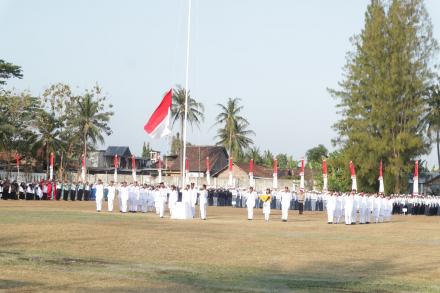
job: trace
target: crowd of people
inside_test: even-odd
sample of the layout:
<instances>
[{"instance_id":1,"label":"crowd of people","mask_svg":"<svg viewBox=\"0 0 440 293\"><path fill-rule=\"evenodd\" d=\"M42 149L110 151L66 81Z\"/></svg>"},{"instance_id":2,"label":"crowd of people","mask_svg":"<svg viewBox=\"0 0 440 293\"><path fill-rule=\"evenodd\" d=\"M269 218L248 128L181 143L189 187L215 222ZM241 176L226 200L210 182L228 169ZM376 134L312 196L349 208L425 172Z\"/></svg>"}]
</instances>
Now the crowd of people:
<instances>
[{"instance_id":1,"label":"crowd of people","mask_svg":"<svg viewBox=\"0 0 440 293\"><path fill-rule=\"evenodd\" d=\"M207 219L207 206L230 206L238 208L247 208L247 220L252 220L255 207L262 209L267 222L269 219L271 210L277 209L282 211L281 216L281 221L287 221L289 210L298 210L299 215L306 211L326 211L328 224L338 224L343 222L347 225L377 223L390 221L392 214L424 215L429 216L440 215L440 197L430 196L395 195L371 194L352 192L348 193L305 191L301 188L298 192L292 191L287 187L279 191L268 189L263 192L257 193L252 187L248 189L226 188L207 188L206 184L198 188L193 183L181 189L173 185L167 187L164 183L153 185L123 182L118 184L112 182L105 184L100 180L93 184L77 182L68 183L43 180L39 182L28 183L5 180L0 180L0 197L5 200L9 199L18 200L44 200L85 201L92 200L96 201L96 209L99 213L103 208L103 202L107 201L107 211L112 212L114 208L114 200L118 201L119 211L123 213L132 212L156 212L158 216L164 217L167 210L172 218L173 208L177 202L187 203L190 208L192 217L196 217L196 206L199 205L199 214L201 219Z\"/></svg>"}]
</instances>

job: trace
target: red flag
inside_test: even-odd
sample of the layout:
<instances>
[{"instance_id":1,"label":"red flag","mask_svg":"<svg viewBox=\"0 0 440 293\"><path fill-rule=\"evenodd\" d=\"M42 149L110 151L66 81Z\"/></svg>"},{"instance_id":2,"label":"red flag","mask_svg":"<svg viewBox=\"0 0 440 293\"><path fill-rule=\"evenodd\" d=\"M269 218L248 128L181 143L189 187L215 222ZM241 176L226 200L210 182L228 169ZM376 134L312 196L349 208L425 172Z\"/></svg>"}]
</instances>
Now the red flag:
<instances>
[{"instance_id":1,"label":"red flag","mask_svg":"<svg viewBox=\"0 0 440 293\"><path fill-rule=\"evenodd\" d=\"M208 172L210 172L210 166L209 157L206 157L206 162L205 160L206 166L207 173Z\"/></svg>"},{"instance_id":2,"label":"red flag","mask_svg":"<svg viewBox=\"0 0 440 293\"><path fill-rule=\"evenodd\" d=\"M53 168L54 164L54 154L52 151L50 154L50 167Z\"/></svg>"},{"instance_id":3,"label":"red flag","mask_svg":"<svg viewBox=\"0 0 440 293\"><path fill-rule=\"evenodd\" d=\"M148 134L154 138L160 138L165 136L171 133L171 131L169 128L171 114L171 110L173 90L171 88L165 95L159 105L153 113L147 123L145 124L144 129Z\"/></svg>"},{"instance_id":4,"label":"red flag","mask_svg":"<svg viewBox=\"0 0 440 293\"><path fill-rule=\"evenodd\" d=\"M14 157L16 161L16 167L19 168L20 160L20 155L17 153L15 153Z\"/></svg>"},{"instance_id":5,"label":"red flag","mask_svg":"<svg viewBox=\"0 0 440 293\"><path fill-rule=\"evenodd\" d=\"M117 169L118 169L119 165L119 160L118 155L115 155L114 158L114 168Z\"/></svg>"},{"instance_id":6,"label":"red flag","mask_svg":"<svg viewBox=\"0 0 440 293\"><path fill-rule=\"evenodd\" d=\"M136 159L134 155L133 154L131 160L132 158L132 170L136 170Z\"/></svg>"},{"instance_id":7,"label":"red flag","mask_svg":"<svg viewBox=\"0 0 440 293\"><path fill-rule=\"evenodd\" d=\"M302 159L301 162L301 172L303 175L305 170L304 163L304 159Z\"/></svg>"},{"instance_id":8,"label":"red flag","mask_svg":"<svg viewBox=\"0 0 440 293\"><path fill-rule=\"evenodd\" d=\"M383 169L382 160L380 160L380 161L380 177L383 177L383 170L382 167Z\"/></svg>"},{"instance_id":9,"label":"red flag","mask_svg":"<svg viewBox=\"0 0 440 293\"><path fill-rule=\"evenodd\" d=\"M418 177L419 174L418 169L418 160L415 161L415 166L414 177Z\"/></svg>"},{"instance_id":10,"label":"red flag","mask_svg":"<svg viewBox=\"0 0 440 293\"><path fill-rule=\"evenodd\" d=\"M233 167L233 162L231 157L229 160L229 171L232 171Z\"/></svg>"},{"instance_id":11,"label":"red flag","mask_svg":"<svg viewBox=\"0 0 440 293\"><path fill-rule=\"evenodd\" d=\"M327 166L325 158L322 162L322 173L323 175L327 175Z\"/></svg>"},{"instance_id":12,"label":"red flag","mask_svg":"<svg viewBox=\"0 0 440 293\"><path fill-rule=\"evenodd\" d=\"M252 158L249 163L249 173L253 173L254 166L254 162Z\"/></svg>"},{"instance_id":13,"label":"red flag","mask_svg":"<svg viewBox=\"0 0 440 293\"><path fill-rule=\"evenodd\" d=\"M355 173L355 168L353 163L354 162L350 161L350 173L352 177L357 175Z\"/></svg>"},{"instance_id":14,"label":"red flag","mask_svg":"<svg viewBox=\"0 0 440 293\"><path fill-rule=\"evenodd\" d=\"M185 163L185 167L187 174L189 171L189 163L187 158L186 158Z\"/></svg>"},{"instance_id":15,"label":"red flag","mask_svg":"<svg viewBox=\"0 0 440 293\"><path fill-rule=\"evenodd\" d=\"M273 173L276 174L278 173L277 168L277 159L274 159L273 168Z\"/></svg>"}]
</instances>

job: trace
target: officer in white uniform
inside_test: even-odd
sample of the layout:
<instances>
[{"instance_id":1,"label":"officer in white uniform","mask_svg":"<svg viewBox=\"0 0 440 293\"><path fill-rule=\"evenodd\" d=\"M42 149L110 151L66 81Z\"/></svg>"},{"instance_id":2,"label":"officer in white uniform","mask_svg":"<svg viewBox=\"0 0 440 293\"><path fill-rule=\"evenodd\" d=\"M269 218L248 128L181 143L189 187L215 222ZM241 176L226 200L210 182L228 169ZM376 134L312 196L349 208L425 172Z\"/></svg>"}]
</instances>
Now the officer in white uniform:
<instances>
[{"instance_id":1,"label":"officer in white uniform","mask_svg":"<svg viewBox=\"0 0 440 293\"><path fill-rule=\"evenodd\" d=\"M252 220L253 218L253 210L255 206L255 202L257 195L258 194L254 191L253 187L250 187L248 192L246 194L245 192L246 204L247 208L248 220Z\"/></svg>"},{"instance_id":2,"label":"officer in white uniform","mask_svg":"<svg viewBox=\"0 0 440 293\"><path fill-rule=\"evenodd\" d=\"M206 185L204 184L200 193L199 204L200 212L200 216L202 220L206 220L206 213L208 202L208 193Z\"/></svg>"},{"instance_id":3,"label":"officer in white uniform","mask_svg":"<svg viewBox=\"0 0 440 293\"><path fill-rule=\"evenodd\" d=\"M292 195L287 186L286 186L284 190L285 191L280 192L281 202L282 216L282 220L283 222L287 222L288 218L288 210L289 210L292 198Z\"/></svg>"},{"instance_id":4,"label":"officer in white uniform","mask_svg":"<svg viewBox=\"0 0 440 293\"><path fill-rule=\"evenodd\" d=\"M100 178L98 181L98 182L95 187L96 189L95 197L96 203L96 208L97 212L100 212L102 208L102 203L104 196L104 186Z\"/></svg>"},{"instance_id":5,"label":"officer in white uniform","mask_svg":"<svg viewBox=\"0 0 440 293\"><path fill-rule=\"evenodd\" d=\"M107 186L108 194L107 193L108 203L108 210L109 212L113 212L114 204L114 200L116 191L113 180L111 181L109 186Z\"/></svg>"}]
</instances>

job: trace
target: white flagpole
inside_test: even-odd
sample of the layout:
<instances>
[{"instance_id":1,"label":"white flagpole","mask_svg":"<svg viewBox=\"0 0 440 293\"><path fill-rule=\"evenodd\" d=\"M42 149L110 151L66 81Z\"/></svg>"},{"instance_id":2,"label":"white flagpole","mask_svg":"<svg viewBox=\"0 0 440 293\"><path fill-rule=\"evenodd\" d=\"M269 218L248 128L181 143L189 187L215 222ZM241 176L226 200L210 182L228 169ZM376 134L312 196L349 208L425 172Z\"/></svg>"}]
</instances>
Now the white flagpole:
<instances>
[{"instance_id":1,"label":"white flagpole","mask_svg":"<svg viewBox=\"0 0 440 293\"><path fill-rule=\"evenodd\" d=\"M184 115L183 136L183 154L181 160L182 158L182 188L184 187L185 181L185 174L186 148L187 125L188 107L188 98L189 88L188 90L189 82L189 68L190 46L190 37L191 15L191 0L188 0L188 9L187 32L187 46L186 59L185 94L185 111Z\"/></svg>"}]
</instances>

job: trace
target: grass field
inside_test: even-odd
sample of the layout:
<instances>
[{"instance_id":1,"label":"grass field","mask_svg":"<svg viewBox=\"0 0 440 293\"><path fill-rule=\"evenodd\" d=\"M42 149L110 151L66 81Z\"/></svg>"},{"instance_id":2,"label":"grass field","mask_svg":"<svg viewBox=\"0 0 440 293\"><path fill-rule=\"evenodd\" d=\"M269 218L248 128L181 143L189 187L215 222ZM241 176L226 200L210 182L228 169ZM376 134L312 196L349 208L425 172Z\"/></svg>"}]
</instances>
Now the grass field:
<instances>
[{"instance_id":1,"label":"grass field","mask_svg":"<svg viewBox=\"0 0 440 293\"><path fill-rule=\"evenodd\" d=\"M93 202L48 202L0 201L0 292L7 292L377 292L440 292L440 217L410 216L394 217L392 223L349 226L341 225L327 225L324 213L306 213L302 217L291 211L289 223L280 222L280 211L273 211L270 222L264 222L261 210L255 212L255 221L246 221L246 209L208 207L208 220L175 221L168 218L160 219L154 213L145 214L95 213Z\"/></svg>"}]
</instances>

